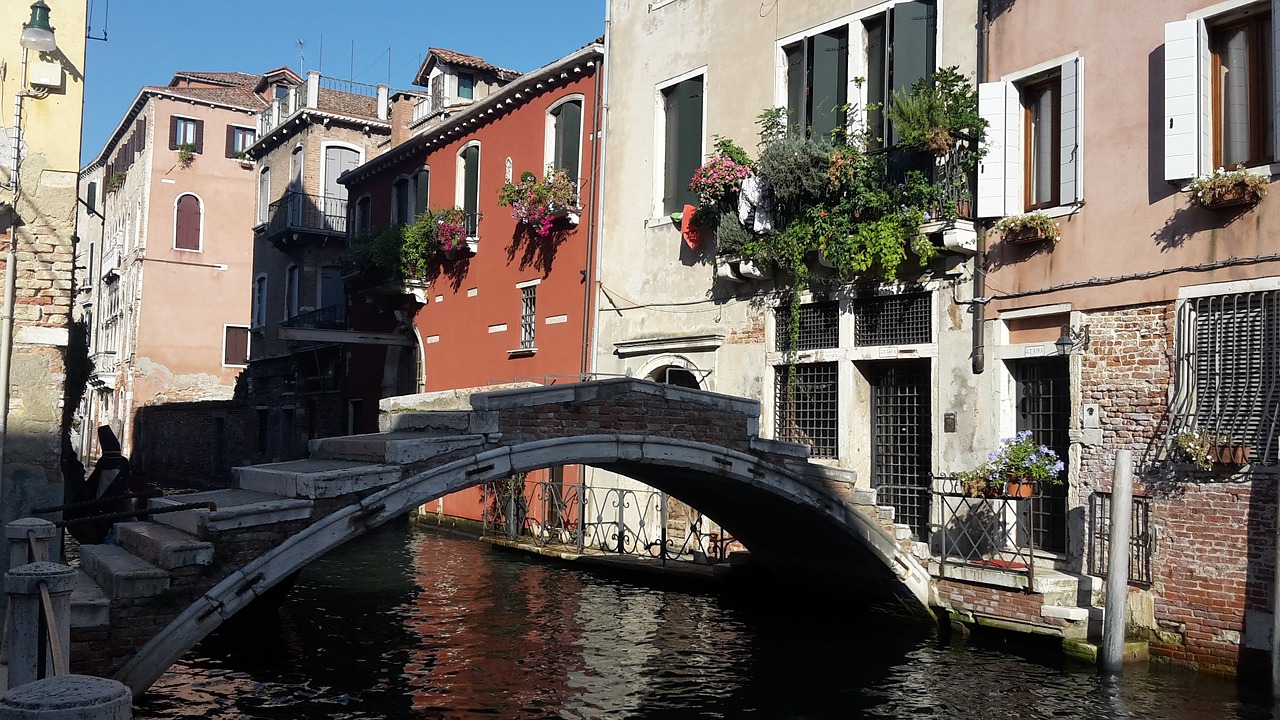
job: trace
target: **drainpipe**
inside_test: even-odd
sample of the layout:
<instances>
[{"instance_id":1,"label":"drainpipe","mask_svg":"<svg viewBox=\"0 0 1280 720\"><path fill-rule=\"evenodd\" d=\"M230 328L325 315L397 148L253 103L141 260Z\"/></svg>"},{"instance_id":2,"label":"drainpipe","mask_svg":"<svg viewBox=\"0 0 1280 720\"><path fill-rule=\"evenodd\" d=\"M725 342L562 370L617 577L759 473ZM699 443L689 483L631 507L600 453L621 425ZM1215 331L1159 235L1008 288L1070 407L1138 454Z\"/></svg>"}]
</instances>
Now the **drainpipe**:
<instances>
[{"instance_id":1,"label":"drainpipe","mask_svg":"<svg viewBox=\"0 0 1280 720\"><path fill-rule=\"evenodd\" d=\"M589 342L583 342L586 355L583 360L584 375L593 375L597 367L597 352L599 344L599 321L593 314L598 284L597 275L600 267L602 243L600 237L604 214L604 191L605 159L601 152L603 148L602 132L607 131L608 98L610 89L607 75L610 67L611 45L611 0L605 0L605 22L603 63L596 76L596 107L594 120L593 159L595 166L596 197L591 210L586 286L584 294L584 341L589 331Z\"/></svg>"},{"instance_id":2,"label":"drainpipe","mask_svg":"<svg viewBox=\"0 0 1280 720\"><path fill-rule=\"evenodd\" d=\"M14 138L11 161L11 180L13 200L9 230L9 240L6 255L3 304L0 310L0 488L3 484L5 450L9 404L13 325L16 288L16 238L18 222L20 182L19 168L22 139L20 128L28 59L28 49L24 47L22 51L20 72L14 102Z\"/></svg>"},{"instance_id":3,"label":"drainpipe","mask_svg":"<svg viewBox=\"0 0 1280 720\"><path fill-rule=\"evenodd\" d=\"M986 351L984 338L985 322L985 302L976 302L972 305L973 311L973 318L971 367L974 374L978 375L984 373L986 362ZM979 0L976 63L976 83L986 82L989 26L989 0ZM981 267L985 252L985 237L979 232L973 272L973 296L975 300L985 297L985 276ZM974 222L981 222L976 217Z\"/></svg>"}]
</instances>

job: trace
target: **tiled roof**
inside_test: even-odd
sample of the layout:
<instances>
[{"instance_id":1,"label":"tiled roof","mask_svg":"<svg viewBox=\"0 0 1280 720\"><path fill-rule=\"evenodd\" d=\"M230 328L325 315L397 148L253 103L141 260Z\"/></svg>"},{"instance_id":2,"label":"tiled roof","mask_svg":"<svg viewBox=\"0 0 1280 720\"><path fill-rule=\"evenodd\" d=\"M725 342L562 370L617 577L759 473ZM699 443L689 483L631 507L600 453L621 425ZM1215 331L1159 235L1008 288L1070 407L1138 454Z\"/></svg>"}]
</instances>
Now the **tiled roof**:
<instances>
[{"instance_id":1,"label":"tiled roof","mask_svg":"<svg viewBox=\"0 0 1280 720\"><path fill-rule=\"evenodd\" d=\"M266 107L267 103L245 86L205 88L158 86L148 86L143 91L155 91L194 100L218 103L256 112Z\"/></svg>"},{"instance_id":2,"label":"tiled roof","mask_svg":"<svg viewBox=\"0 0 1280 720\"><path fill-rule=\"evenodd\" d=\"M377 101L375 97L324 88L319 88L317 103L318 109L346 115L373 119L377 118Z\"/></svg>"},{"instance_id":3,"label":"tiled roof","mask_svg":"<svg viewBox=\"0 0 1280 720\"><path fill-rule=\"evenodd\" d=\"M253 88L263 76L238 72L179 71L175 75L175 80L180 77L185 77L201 81L232 86L248 87Z\"/></svg>"},{"instance_id":4,"label":"tiled roof","mask_svg":"<svg viewBox=\"0 0 1280 720\"><path fill-rule=\"evenodd\" d=\"M519 72L499 67L491 64L479 57L445 49L432 47L428 51L429 56L433 54L442 62L469 68L494 72L503 80L510 80L520 76Z\"/></svg>"}]
</instances>

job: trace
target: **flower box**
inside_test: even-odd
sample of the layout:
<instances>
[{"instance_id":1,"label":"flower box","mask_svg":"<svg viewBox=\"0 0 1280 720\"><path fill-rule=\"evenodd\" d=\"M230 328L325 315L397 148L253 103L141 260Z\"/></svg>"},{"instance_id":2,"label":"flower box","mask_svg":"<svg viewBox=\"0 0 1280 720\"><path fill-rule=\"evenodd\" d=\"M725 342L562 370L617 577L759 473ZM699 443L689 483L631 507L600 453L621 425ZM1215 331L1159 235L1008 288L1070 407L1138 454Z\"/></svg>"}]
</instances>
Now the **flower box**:
<instances>
[{"instance_id":1,"label":"flower box","mask_svg":"<svg viewBox=\"0 0 1280 720\"><path fill-rule=\"evenodd\" d=\"M1209 452L1214 463L1224 465L1243 465L1249 462L1252 449L1250 445L1238 444L1221 444L1210 447Z\"/></svg>"},{"instance_id":2,"label":"flower box","mask_svg":"<svg viewBox=\"0 0 1280 720\"><path fill-rule=\"evenodd\" d=\"M1009 230L1004 233L1003 238L1006 243L1015 244L1029 244L1041 242L1049 239L1048 233L1043 228L1031 227L1027 227L1016 230Z\"/></svg>"},{"instance_id":3,"label":"flower box","mask_svg":"<svg viewBox=\"0 0 1280 720\"><path fill-rule=\"evenodd\" d=\"M1261 200L1262 194L1254 187L1244 182L1238 182L1218 192L1207 194L1201 201L1202 206L1209 209L1225 209L1255 205Z\"/></svg>"}]
</instances>

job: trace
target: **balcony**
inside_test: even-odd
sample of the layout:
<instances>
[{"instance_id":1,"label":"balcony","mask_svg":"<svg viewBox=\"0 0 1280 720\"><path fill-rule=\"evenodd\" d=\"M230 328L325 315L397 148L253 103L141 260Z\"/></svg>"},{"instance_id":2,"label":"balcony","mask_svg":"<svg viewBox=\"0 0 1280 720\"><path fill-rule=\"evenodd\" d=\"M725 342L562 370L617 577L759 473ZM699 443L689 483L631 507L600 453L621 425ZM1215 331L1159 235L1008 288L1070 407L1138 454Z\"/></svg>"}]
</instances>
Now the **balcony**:
<instances>
[{"instance_id":1,"label":"balcony","mask_svg":"<svg viewBox=\"0 0 1280 720\"><path fill-rule=\"evenodd\" d=\"M264 138L277 128L285 124L295 115L307 109L351 117L379 121L385 123L389 122L389 85L370 85L347 80L325 77L315 71L308 71L306 83L289 89L287 93L270 104L258 117L258 138Z\"/></svg>"},{"instance_id":2,"label":"balcony","mask_svg":"<svg viewBox=\"0 0 1280 720\"><path fill-rule=\"evenodd\" d=\"M282 248L292 242L302 241L309 236L345 236L347 231L347 199L290 192L282 198L270 204L266 221L256 230L259 236Z\"/></svg>"},{"instance_id":3,"label":"balcony","mask_svg":"<svg viewBox=\"0 0 1280 720\"><path fill-rule=\"evenodd\" d=\"M346 328L346 304L338 304L299 314L281 323L281 327L328 330L341 330Z\"/></svg>"}]
</instances>

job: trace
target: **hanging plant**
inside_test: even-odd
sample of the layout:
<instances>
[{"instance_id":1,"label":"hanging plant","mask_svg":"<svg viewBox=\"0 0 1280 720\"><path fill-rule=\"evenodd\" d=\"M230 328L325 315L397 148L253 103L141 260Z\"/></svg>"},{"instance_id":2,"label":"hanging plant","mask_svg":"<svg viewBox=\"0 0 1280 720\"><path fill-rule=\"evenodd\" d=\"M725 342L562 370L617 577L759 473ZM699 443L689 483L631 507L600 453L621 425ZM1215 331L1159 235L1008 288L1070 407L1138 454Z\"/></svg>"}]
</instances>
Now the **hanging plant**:
<instances>
[{"instance_id":1,"label":"hanging plant","mask_svg":"<svg viewBox=\"0 0 1280 720\"><path fill-rule=\"evenodd\" d=\"M516 221L525 225L541 238L550 234L555 219L579 213L581 209L577 185L564 170L553 170L549 168L543 180L539 182L532 172L523 172L518 183L507 182L499 191L499 205L512 208L512 216Z\"/></svg>"}]
</instances>

